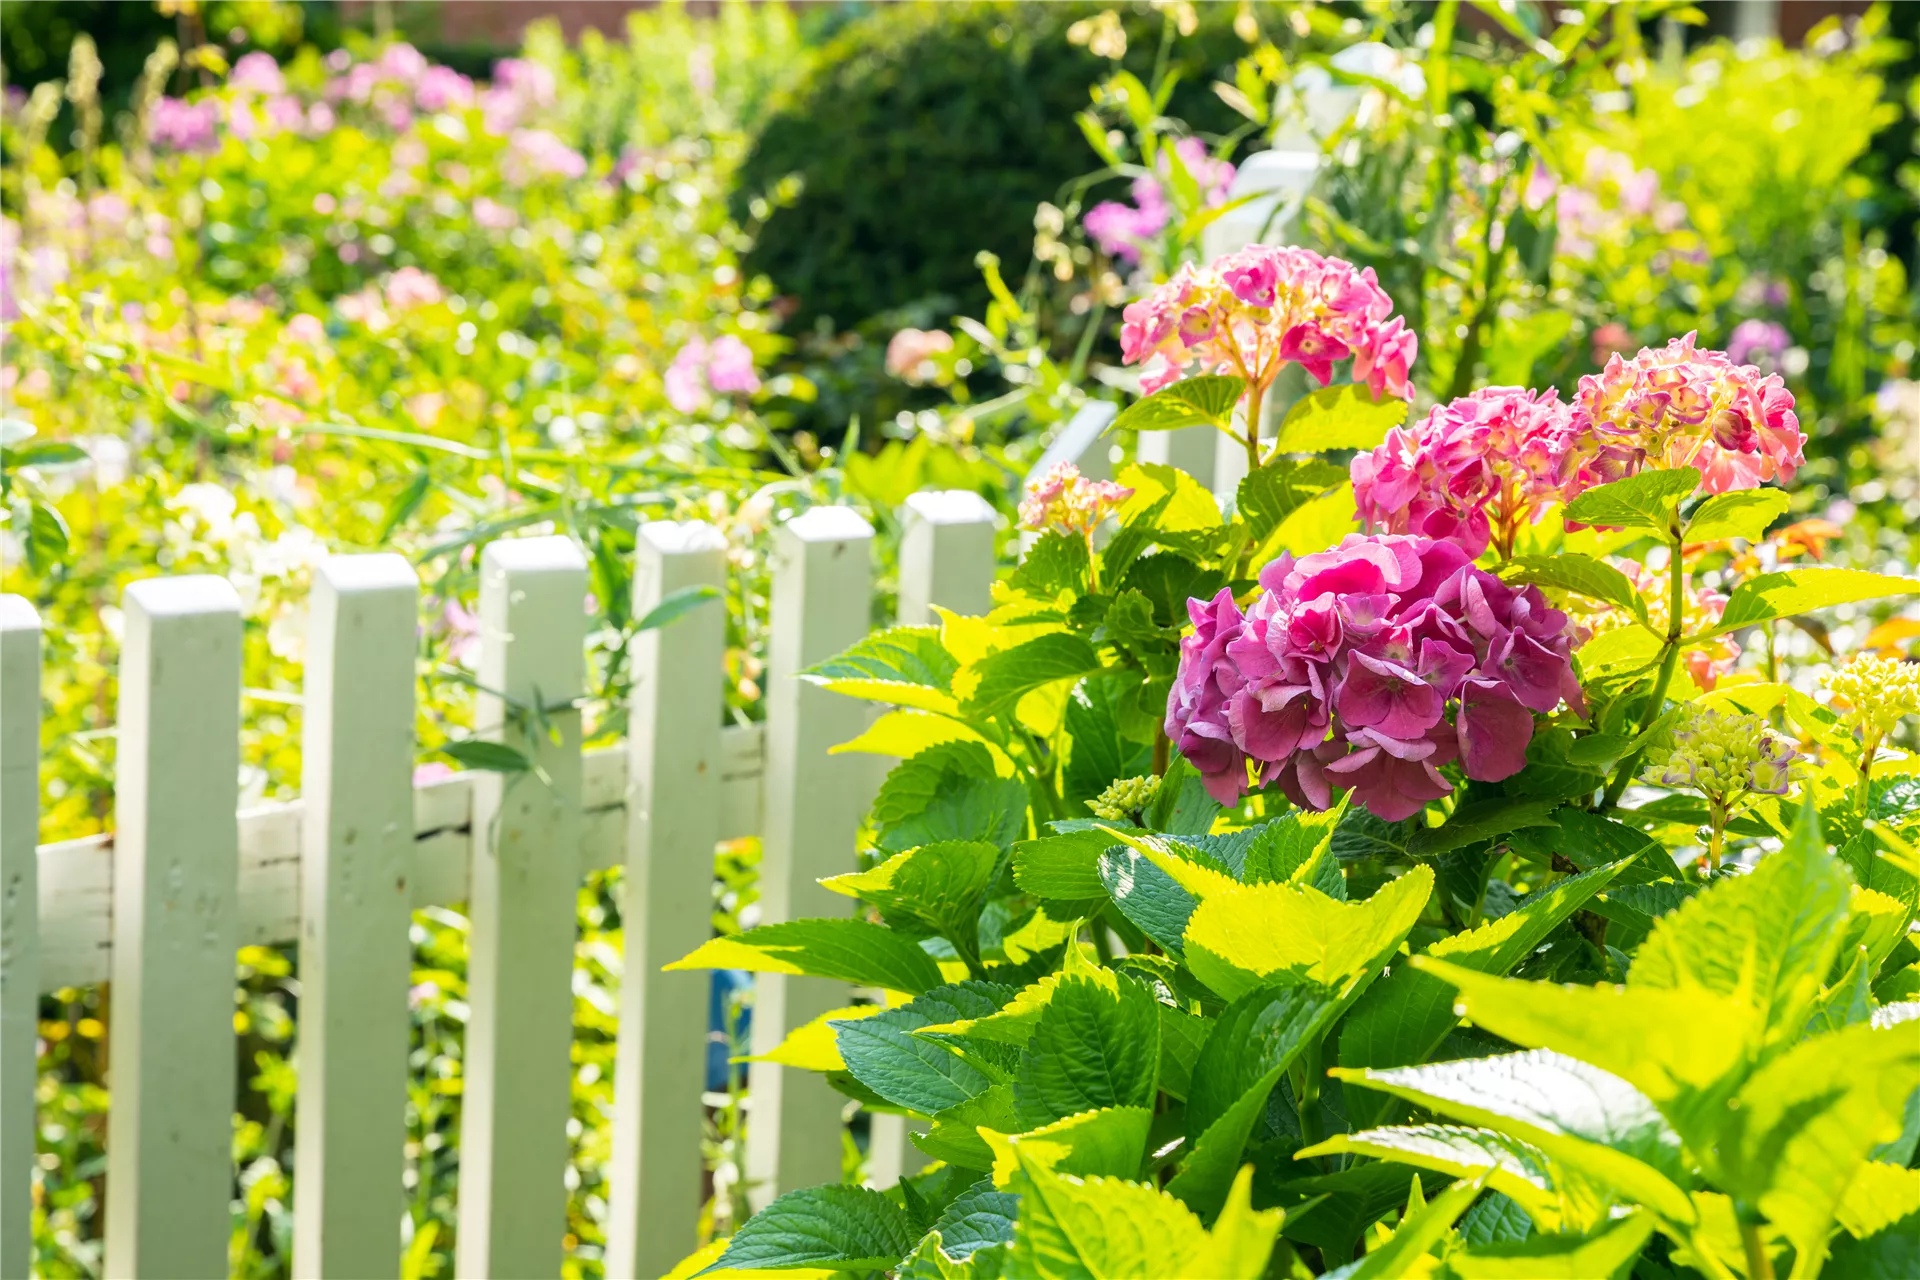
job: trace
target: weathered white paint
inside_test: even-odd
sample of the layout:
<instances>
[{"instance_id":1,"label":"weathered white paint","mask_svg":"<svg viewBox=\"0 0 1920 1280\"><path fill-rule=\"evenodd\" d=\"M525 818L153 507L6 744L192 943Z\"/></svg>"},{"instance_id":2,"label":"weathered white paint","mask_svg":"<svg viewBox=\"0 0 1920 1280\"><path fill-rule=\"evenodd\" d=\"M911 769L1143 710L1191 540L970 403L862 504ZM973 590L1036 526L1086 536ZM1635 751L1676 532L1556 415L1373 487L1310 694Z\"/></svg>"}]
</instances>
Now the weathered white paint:
<instances>
[{"instance_id":1,"label":"weathered white paint","mask_svg":"<svg viewBox=\"0 0 1920 1280\"><path fill-rule=\"evenodd\" d=\"M847 915L847 902L819 886L818 879L852 868L855 840L871 790L872 766L855 756L828 756L828 749L857 735L869 721L865 705L800 680L798 672L839 652L868 633L870 618L872 528L859 514L847 508L815 508L776 531L767 686L765 828L761 877L762 921ZM839 1178L842 1099L817 1075L756 1061L750 1068L751 1111L746 1156L750 1203L757 1209L781 1191ZM823 980L762 974L756 979L752 1047L756 1055L768 1052L794 1027L846 1001L846 987Z\"/></svg>"},{"instance_id":2,"label":"weathered white paint","mask_svg":"<svg viewBox=\"0 0 1920 1280\"><path fill-rule=\"evenodd\" d=\"M303 827L296 847L310 852L300 863L299 1033L293 1275L300 1277L368 1278L398 1275L401 1247L408 1037L410 877L413 861L414 651L418 609L418 580L404 557L383 554L333 557L319 565L310 599L303 725Z\"/></svg>"},{"instance_id":3,"label":"weathered white paint","mask_svg":"<svg viewBox=\"0 0 1920 1280\"><path fill-rule=\"evenodd\" d=\"M18 595L0 595L0 1280L26 1280L31 1265L31 1174L35 1157L36 1044L40 957L36 844L39 800L40 668L41 621L27 600Z\"/></svg>"},{"instance_id":4,"label":"weathered white paint","mask_svg":"<svg viewBox=\"0 0 1920 1280\"><path fill-rule=\"evenodd\" d=\"M605 1265L610 1280L633 1280L664 1274L696 1247L702 1183L702 1110L711 974L662 971L663 966L690 953L710 937L714 846L718 840L726 612L723 601L713 601L633 640L629 730L623 969ZM632 611L637 618L676 591L726 585L725 537L710 524L651 522L638 531Z\"/></svg>"},{"instance_id":5,"label":"weathered white paint","mask_svg":"<svg viewBox=\"0 0 1920 1280\"><path fill-rule=\"evenodd\" d=\"M524 752L534 769L514 774L482 773L474 782L469 979L470 1016L465 1044L456 1273L479 1280L556 1276L561 1272L571 1075L572 973L579 863L570 854L580 843L582 784L578 698L583 694L587 575L584 555L570 539L554 536L493 542L483 552L480 606L482 646L478 683L483 689L476 706L477 734Z\"/></svg>"},{"instance_id":6,"label":"weathered white paint","mask_svg":"<svg viewBox=\"0 0 1920 1280\"><path fill-rule=\"evenodd\" d=\"M227 1274L233 1102L236 1078L233 1034L238 862L237 801L241 625L239 597L224 577L192 576L134 582L123 594L125 632L120 669L113 901L113 989L108 1031L111 1063L105 1273L112 1277L207 1277Z\"/></svg>"}]
</instances>

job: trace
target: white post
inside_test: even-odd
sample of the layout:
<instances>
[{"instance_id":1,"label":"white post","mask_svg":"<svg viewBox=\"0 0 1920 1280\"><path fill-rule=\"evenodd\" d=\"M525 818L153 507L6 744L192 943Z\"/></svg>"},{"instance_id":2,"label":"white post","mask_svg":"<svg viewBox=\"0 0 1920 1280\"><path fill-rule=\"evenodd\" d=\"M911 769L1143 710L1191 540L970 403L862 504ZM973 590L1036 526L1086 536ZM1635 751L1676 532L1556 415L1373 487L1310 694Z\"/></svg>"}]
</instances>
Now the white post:
<instances>
[{"instance_id":1,"label":"white post","mask_svg":"<svg viewBox=\"0 0 1920 1280\"><path fill-rule=\"evenodd\" d=\"M995 565L994 537L996 520L992 507L978 494L969 490L921 491L906 498L899 560L898 621L906 625L930 625L938 621L932 609L935 604L961 615L976 616L989 612Z\"/></svg>"},{"instance_id":2,"label":"white post","mask_svg":"<svg viewBox=\"0 0 1920 1280\"><path fill-rule=\"evenodd\" d=\"M401 555L334 556L319 565L311 595L304 706L300 966L301 984L293 1274L300 1277L368 1278L399 1273L409 1035L410 887L413 847L414 662L418 608L418 578Z\"/></svg>"},{"instance_id":3,"label":"white post","mask_svg":"<svg viewBox=\"0 0 1920 1280\"><path fill-rule=\"evenodd\" d=\"M236 1075L233 1027L237 940L239 714L241 623L239 596L224 578L207 575L137 581L123 593L125 628L120 668L113 901L112 1000L109 1027L112 1103L109 1118L105 1273L111 1277L202 1277L227 1275L233 1172L231 1154Z\"/></svg>"},{"instance_id":4,"label":"white post","mask_svg":"<svg viewBox=\"0 0 1920 1280\"><path fill-rule=\"evenodd\" d=\"M864 704L802 682L797 673L853 644L869 631L872 528L850 508L826 507L811 510L783 525L775 535L767 700L765 810L761 887L762 921L845 915L845 905L816 881L852 868L855 841L869 797L871 773L856 756L829 756L828 749L859 734L869 719ZM756 1061L749 1074L751 1116L746 1155L750 1203L756 1210L783 1190L839 1180L842 1099L817 1075ZM793 1028L845 1001L845 986L818 979L762 974L756 977L752 1046L755 1055L767 1053Z\"/></svg>"},{"instance_id":5,"label":"white post","mask_svg":"<svg viewBox=\"0 0 1920 1280\"><path fill-rule=\"evenodd\" d=\"M624 912L625 950L615 1081L615 1111L605 1267L611 1280L637 1280L663 1274L694 1249L701 1201L703 1094L710 974L661 971L709 938L714 849L719 837L722 695L727 614L724 601L714 601L632 641L633 689L628 728L627 853ZM633 612L640 617L672 593L701 586L726 587L725 537L710 524L650 522L640 528L636 549Z\"/></svg>"},{"instance_id":6,"label":"white post","mask_svg":"<svg viewBox=\"0 0 1920 1280\"><path fill-rule=\"evenodd\" d=\"M0 1280L27 1280L32 1260L31 1179L36 1143L35 1089L39 959L37 844L39 792L40 678L40 620L28 601L19 595L0 595L0 780L0 1136Z\"/></svg>"},{"instance_id":7,"label":"white post","mask_svg":"<svg viewBox=\"0 0 1920 1280\"><path fill-rule=\"evenodd\" d=\"M989 611L996 564L994 540L996 519L992 506L971 490L917 492L906 499L900 552L897 620L906 626L935 624L934 605L971 617ZM868 1160L869 1180L876 1187L888 1187L925 1166L924 1156L906 1141L906 1123L897 1115L875 1113L870 1116ZM1101 421L1111 421L1110 412Z\"/></svg>"},{"instance_id":8,"label":"white post","mask_svg":"<svg viewBox=\"0 0 1920 1280\"><path fill-rule=\"evenodd\" d=\"M563 536L494 541L482 553L480 687L476 718L478 736L516 748L533 766L519 773L479 772L474 784L469 981L470 1015L466 1039L456 1274L473 1278L550 1277L561 1272L571 1093L572 979L581 820L580 698L584 681L586 563L578 546Z\"/></svg>"}]
</instances>

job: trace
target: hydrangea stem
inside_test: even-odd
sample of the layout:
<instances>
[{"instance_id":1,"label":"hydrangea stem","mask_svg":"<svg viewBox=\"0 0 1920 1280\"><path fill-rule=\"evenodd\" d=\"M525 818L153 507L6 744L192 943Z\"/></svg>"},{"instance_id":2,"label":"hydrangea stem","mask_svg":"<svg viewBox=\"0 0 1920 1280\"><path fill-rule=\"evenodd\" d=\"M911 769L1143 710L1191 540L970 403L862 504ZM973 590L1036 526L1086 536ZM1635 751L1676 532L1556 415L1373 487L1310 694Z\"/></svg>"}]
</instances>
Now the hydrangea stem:
<instances>
[{"instance_id":1,"label":"hydrangea stem","mask_svg":"<svg viewBox=\"0 0 1920 1280\"><path fill-rule=\"evenodd\" d=\"M1245 425L1246 429L1245 442L1250 473L1258 470L1262 464L1260 453L1260 431L1265 396L1268 385L1255 383L1250 385Z\"/></svg>"},{"instance_id":2,"label":"hydrangea stem","mask_svg":"<svg viewBox=\"0 0 1920 1280\"><path fill-rule=\"evenodd\" d=\"M1658 672L1636 732L1636 738L1645 734L1661 714L1666 693L1676 669L1683 629L1686 573L1682 552L1681 529L1677 508L1669 521L1668 540L1670 557L1669 622ZM1621 763L1605 792L1599 809L1603 812L1615 806L1637 770L1644 755L1644 748L1629 754Z\"/></svg>"},{"instance_id":3,"label":"hydrangea stem","mask_svg":"<svg viewBox=\"0 0 1920 1280\"><path fill-rule=\"evenodd\" d=\"M1747 1274L1750 1280L1776 1280L1771 1258L1762 1236L1760 1224L1756 1222L1742 1222L1741 1235L1747 1261Z\"/></svg>"}]
</instances>

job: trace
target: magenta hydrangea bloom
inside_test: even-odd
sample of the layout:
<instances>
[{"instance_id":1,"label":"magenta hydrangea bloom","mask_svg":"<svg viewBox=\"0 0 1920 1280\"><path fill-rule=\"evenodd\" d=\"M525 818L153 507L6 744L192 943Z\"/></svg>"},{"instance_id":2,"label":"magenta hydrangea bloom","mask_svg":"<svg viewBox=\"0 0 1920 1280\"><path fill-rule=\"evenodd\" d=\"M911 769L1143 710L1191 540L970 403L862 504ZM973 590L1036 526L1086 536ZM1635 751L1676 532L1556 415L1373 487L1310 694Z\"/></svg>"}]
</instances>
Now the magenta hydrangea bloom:
<instances>
[{"instance_id":1,"label":"magenta hydrangea bloom","mask_svg":"<svg viewBox=\"0 0 1920 1280\"><path fill-rule=\"evenodd\" d=\"M1223 805L1235 804L1250 785L1277 783L1296 805L1324 811L1343 790L1383 820L1400 821L1453 789L1438 767L1459 761L1468 779L1499 782L1523 768L1536 714L1550 713L1563 702L1585 710L1569 657L1572 637L1566 614L1550 607L1536 587L1513 587L1474 566L1456 542L1414 536L1353 534L1328 553L1274 560L1260 573L1261 593L1243 614L1225 587L1210 602L1189 601L1194 632L1184 639L1166 716L1165 732Z\"/></svg>"},{"instance_id":2,"label":"magenta hydrangea bloom","mask_svg":"<svg viewBox=\"0 0 1920 1280\"><path fill-rule=\"evenodd\" d=\"M1592 479L1577 463L1585 420L1551 388L1541 393L1514 387L1491 387L1436 407L1416 426L1391 429L1382 445L1353 459L1350 468L1360 518L1372 529L1452 540L1476 558L1492 543L1507 558L1522 527L1539 519L1551 501L1567 501Z\"/></svg>"},{"instance_id":3,"label":"magenta hydrangea bloom","mask_svg":"<svg viewBox=\"0 0 1920 1280\"><path fill-rule=\"evenodd\" d=\"M1172 215L1172 207L1166 196L1163 180L1172 167L1163 153L1158 167L1161 177L1143 173L1131 183L1134 205L1108 200L1095 205L1083 218L1083 225L1102 252L1138 265L1142 246L1163 232ZM1187 137L1173 144L1173 150L1202 193L1207 207L1218 207L1227 199L1236 171L1231 162L1215 159L1200 138Z\"/></svg>"},{"instance_id":4,"label":"magenta hydrangea bloom","mask_svg":"<svg viewBox=\"0 0 1920 1280\"><path fill-rule=\"evenodd\" d=\"M1204 268L1186 264L1166 283L1125 309L1121 336L1123 359L1127 364L1143 364L1141 386L1148 394L1188 375L1218 373L1245 377L1251 392L1263 392L1286 363L1299 364L1324 386L1331 382L1334 364L1352 358L1354 381L1365 382L1376 396L1412 397L1408 374L1417 352L1417 338L1393 312L1393 305L1370 268L1358 269L1344 261L1301 248L1255 245L1217 259Z\"/></svg>"},{"instance_id":5,"label":"magenta hydrangea bloom","mask_svg":"<svg viewBox=\"0 0 1920 1280\"><path fill-rule=\"evenodd\" d=\"M754 369L751 349L737 336L723 335L710 343L697 336L682 347L663 376L666 397L673 408L683 413L695 413L707 407L711 393L751 395L759 391L762 384Z\"/></svg>"},{"instance_id":6,"label":"magenta hydrangea bloom","mask_svg":"<svg viewBox=\"0 0 1920 1280\"><path fill-rule=\"evenodd\" d=\"M1697 467L1702 475L1702 490L1715 494L1758 486L1768 480L1790 481L1804 461L1805 434L1799 429L1793 398L1779 375L1736 363L1724 352L1697 349L1693 332L1660 348L1644 348L1631 360L1613 356L1601 374L1582 377L1575 405L1590 420L1591 464L1602 479L1618 479L1648 466L1662 468Z\"/></svg>"}]
</instances>

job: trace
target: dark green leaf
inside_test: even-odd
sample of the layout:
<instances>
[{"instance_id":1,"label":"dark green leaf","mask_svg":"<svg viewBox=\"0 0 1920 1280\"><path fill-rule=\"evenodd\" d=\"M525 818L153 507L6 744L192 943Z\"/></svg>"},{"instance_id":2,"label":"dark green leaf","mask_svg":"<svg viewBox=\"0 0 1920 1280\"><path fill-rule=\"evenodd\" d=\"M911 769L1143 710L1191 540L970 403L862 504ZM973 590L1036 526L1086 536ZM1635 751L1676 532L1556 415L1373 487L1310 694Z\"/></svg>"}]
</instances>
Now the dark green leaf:
<instances>
[{"instance_id":1,"label":"dark green leaf","mask_svg":"<svg viewBox=\"0 0 1920 1280\"><path fill-rule=\"evenodd\" d=\"M1086 640L1069 632L1053 632L981 658L969 668L978 673L978 680L966 705L986 715L1010 711L1024 695L1057 681L1078 678L1102 669L1098 654Z\"/></svg>"},{"instance_id":2,"label":"dark green leaf","mask_svg":"<svg viewBox=\"0 0 1920 1280\"><path fill-rule=\"evenodd\" d=\"M503 743L474 739L446 744L438 751L465 768L504 773L520 773L529 771L533 764L525 754Z\"/></svg>"},{"instance_id":3,"label":"dark green leaf","mask_svg":"<svg viewBox=\"0 0 1920 1280\"><path fill-rule=\"evenodd\" d=\"M1013 1087L1016 1113L1024 1128L1037 1127L1068 1116L1105 1107L1152 1105L1159 1052L1159 1021L1153 997L1137 982L1113 975L1104 983L1096 977L1069 973L1060 980L1024 1049Z\"/></svg>"},{"instance_id":4,"label":"dark green leaf","mask_svg":"<svg viewBox=\"0 0 1920 1280\"><path fill-rule=\"evenodd\" d=\"M711 585L703 584L688 587L669 593L643 615L634 628L637 633L667 626L701 605L720 598L719 589Z\"/></svg>"},{"instance_id":5,"label":"dark green leaf","mask_svg":"<svg viewBox=\"0 0 1920 1280\"><path fill-rule=\"evenodd\" d=\"M899 1262L915 1243L905 1212L884 1195L871 1189L837 1185L824 1185L783 1193L741 1227L717 1261L705 1271L811 1267L856 1271L883 1270Z\"/></svg>"},{"instance_id":6,"label":"dark green leaf","mask_svg":"<svg viewBox=\"0 0 1920 1280\"><path fill-rule=\"evenodd\" d=\"M970 981L934 988L901 1007L863 1018L834 1022L836 1044L850 1074L886 1101L929 1116L954 1107L999 1083L941 1043L911 1034L920 1028L986 1016L1004 1006L1015 990L989 982Z\"/></svg>"}]
</instances>

